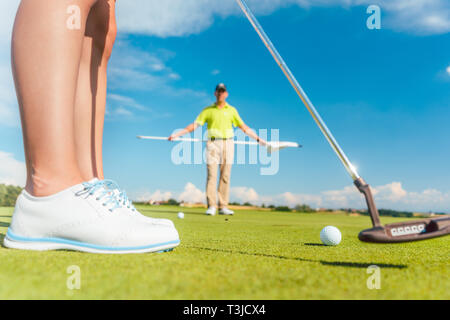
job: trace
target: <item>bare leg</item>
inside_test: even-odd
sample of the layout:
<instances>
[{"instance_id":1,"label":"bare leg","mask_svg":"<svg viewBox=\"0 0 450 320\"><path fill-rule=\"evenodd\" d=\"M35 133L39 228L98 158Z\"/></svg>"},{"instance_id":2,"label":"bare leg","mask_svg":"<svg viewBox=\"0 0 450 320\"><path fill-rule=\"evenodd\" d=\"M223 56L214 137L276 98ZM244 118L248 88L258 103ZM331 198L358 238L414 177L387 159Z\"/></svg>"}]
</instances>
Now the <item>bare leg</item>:
<instances>
[{"instance_id":1,"label":"bare leg","mask_svg":"<svg viewBox=\"0 0 450 320\"><path fill-rule=\"evenodd\" d=\"M21 114L27 169L27 179L26 190L34 196L45 196L53 194L83 181L77 162L74 129L74 106L79 68L86 22L89 11L95 0L74 0L70 1L52 0L22 0L15 22L12 41L12 67ZM80 9L80 29L68 28L67 22L71 15L68 11L69 5Z\"/></svg>"},{"instance_id":2,"label":"bare leg","mask_svg":"<svg viewBox=\"0 0 450 320\"><path fill-rule=\"evenodd\" d=\"M75 108L75 137L78 163L84 180L89 180L95 177L100 179L104 179L102 158L102 149L103 129L106 103L107 83L107 66L113 47L116 35L115 4L115 0L98 0L92 8L87 20L78 80Z\"/></svg>"}]
</instances>

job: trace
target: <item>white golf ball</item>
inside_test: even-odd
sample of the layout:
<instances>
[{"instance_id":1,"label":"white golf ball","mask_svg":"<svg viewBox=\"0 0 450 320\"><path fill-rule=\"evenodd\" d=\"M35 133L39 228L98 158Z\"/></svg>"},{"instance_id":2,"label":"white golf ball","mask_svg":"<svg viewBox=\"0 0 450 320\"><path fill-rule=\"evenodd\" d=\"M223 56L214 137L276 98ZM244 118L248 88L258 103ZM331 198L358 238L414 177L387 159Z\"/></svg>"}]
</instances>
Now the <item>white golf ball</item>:
<instances>
[{"instance_id":1,"label":"white golf ball","mask_svg":"<svg viewBox=\"0 0 450 320\"><path fill-rule=\"evenodd\" d=\"M178 218L180 219L184 219L184 213L183 212L179 212L178 214Z\"/></svg>"},{"instance_id":2,"label":"white golf ball","mask_svg":"<svg viewBox=\"0 0 450 320\"><path fill-rule=\"evenodd\" d=\"M323 243L324 244L328 246L335 246L339 244L341 242L342 238L341 231L340 233L339 229L333 226L328 226L324 228L323 228L320 234L320 238Z\"/></svg>"}]
</instances>

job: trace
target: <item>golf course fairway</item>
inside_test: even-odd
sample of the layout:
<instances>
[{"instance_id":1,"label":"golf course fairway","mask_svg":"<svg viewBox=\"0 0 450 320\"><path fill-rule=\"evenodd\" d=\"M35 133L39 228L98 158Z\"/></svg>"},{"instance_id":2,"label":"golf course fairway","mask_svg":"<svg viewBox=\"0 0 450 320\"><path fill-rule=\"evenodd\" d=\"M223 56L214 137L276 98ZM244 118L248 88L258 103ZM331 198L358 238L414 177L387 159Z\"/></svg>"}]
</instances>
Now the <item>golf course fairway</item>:
<instances>
[{"instance_id":1,"label":"golf course fairway","mask_svg":"<svg viewBox=\"0 0 450 320\"><path fill-rule=\"evenodd\" d=\"M372 244L360 242L357 237L360 230L370 227L370 217L325 213L306 213L238 210L234 216L206 216L201 208L184 208L172 206L137 206L144 215L172 219L180 233L181 245L172 252L134 255L99 255L66 251L40 252L12 250L0 246L0 299L7 299L450 299L450 236L425 241L399 244ZM319 235L321 229L328 225L336 226L342 233L342 242L336 247L321 246ZM0 208L0 240L2 241L11 220L13 208ZM380 269L380 289L369 289L367 283L372 274L367 272L370 265L377 265ZM80 289L69 289L67 284L71 276L71 265L80 269ZM405 218L382 218L382 224L405 220ZM185 213L184 219L178 219L176 214L181 211Z\"/></svg>"}]
</instances>

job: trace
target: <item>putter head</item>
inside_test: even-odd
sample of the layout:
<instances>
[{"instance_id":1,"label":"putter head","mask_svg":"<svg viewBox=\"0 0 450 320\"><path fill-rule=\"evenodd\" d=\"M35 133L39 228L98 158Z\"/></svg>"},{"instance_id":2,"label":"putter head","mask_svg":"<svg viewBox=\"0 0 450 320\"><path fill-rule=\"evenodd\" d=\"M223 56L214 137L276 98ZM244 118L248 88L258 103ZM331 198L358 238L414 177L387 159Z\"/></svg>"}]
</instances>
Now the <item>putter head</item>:
<instances>
[{"instance_id":1,"label":"putter head","mask_svg":"<svg viewBox=\"0 0 450 320\"><path fill-rule=\"evenodd\" d=\"M396 243L414 241L423 240L442 236L450 234L450 217L442 217L444 218L428 219L395 223L383 226L379 226L361 231L358 237L361 241L379 243Z\"/></svg>"},{"instance_id":2,"label":"putter head","mask_svg":"<svg viewBox=\"0 0 450 320\"><path fill-rule=\"evenodd\" d=\"M396 243L423 240L433 238L450 234L450 217L437 218L433 219L427 219L416 221L409 221L390 224L383 226L381 224L378 211L376 207L370 186L361 178L359 178L354 181L355 185L365 197L368 208L368 211L372 221L373 228L361 231L358 237L362 241L376 243Z\"/></svg>"}]
</instances>

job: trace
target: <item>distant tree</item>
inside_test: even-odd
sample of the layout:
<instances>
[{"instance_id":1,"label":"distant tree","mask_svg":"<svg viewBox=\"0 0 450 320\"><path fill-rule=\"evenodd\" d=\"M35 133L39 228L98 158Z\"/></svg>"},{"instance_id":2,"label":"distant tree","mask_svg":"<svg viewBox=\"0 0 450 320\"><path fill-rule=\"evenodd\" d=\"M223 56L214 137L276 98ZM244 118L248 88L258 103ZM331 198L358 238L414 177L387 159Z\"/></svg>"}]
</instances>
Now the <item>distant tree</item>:
<instances>
[{"instance_id":1,"label":"distant tree","mask_svg":"<svg viewBox=\"0 0 450 320\"><path fill-rule=\"evenodd\" d=\"M253 206L251 203L247 202L246 202L242 205L245 206Z\"/></svg>"},{"instance_id":2,"label":"distant tree","mask_svg":"<svg viewBox=\"0 0 450 320\"><path fill-rule=\"evenodd\" d=\"M269 205L268 208L273 209L275 209L275 206L273 205Z\"/></svg>"},{"instance_id":3,"label":"distant tree","mask_svg":"<svg viewBox=\"0 0 450 320\"><path fill-rule=\"evenodd\" d=\"M9 185L0 184L0 206L11 207L15 206L15 205L17 198L23 189L20 187Z\"/></svg>"},{"instance_id":4,"label":"distant tree","mask_svg":"<svg viewBox=\"0 0 450 320\"><path fill-rule=\"evenodd\" d=\"M240 206L242 205L238 202L232 202L228 204L236 206Z\"/></svg>"},{"instance_id":5,"label":"distant tree","mask_svg":"<svg viewBox=\"0 0 450 320\"><path fill-rule=\"evenodd\" d=\"M287 206L278 206L274 208L275 211L290 212L293 210Z\"/></svg>"},{"instance_id":6,"label":"distant tree","mask_svg":"<svg viewBox=\"0 0 450 320\"><path fill-rule=\"evenodd\" d=\"M307 213L316 212L316 210L312 208L308 205L304 204L300 204L295 207L295 209L296 211L303 212Z\"/></svg>"},{"instance_id":7,"label":"distant tree","mask_svg":"<svg viewBox=\"0 0 450 320\"><path fill-rule=\"evenodd\" d=\"M413 212L399 211L387 209L378 209L380 216L384 216L401 217L413 217Z\"/></svg>"},{"instance_id":8,"label":"distant tree","mask_svg":"<svg viewBox=\"0 0 450 320\"><path fill-rule=\"evenodd\" d=\"M415 215L411 212L403 211L398 211L390 209L378 209L380 216L402 217L412 217ZM366 215L368 215L368 211L366 209L365 211L361 211L361 214Z\"/></svg>"},{"instance_id":9,"label":"distant tree","mask_svg":"<svg viewBox=\"0 0 450 320\"><path fill-rule=\"evenodd\" d=\"M264 208L266 208L265 204L263 203L261 207Z\"/></svg>"},{"instance_id":10,"label":"distant tree","mask_svg":"<svg viewBox=\"0 0 450 320\"><path fill-rule=\"evenodd\" d=\"M174 199L170 198L172 199L170 199L167 201L167 205L171 205L178 206L179 204L179 202Z\"/></svg>"}]
</instances>

